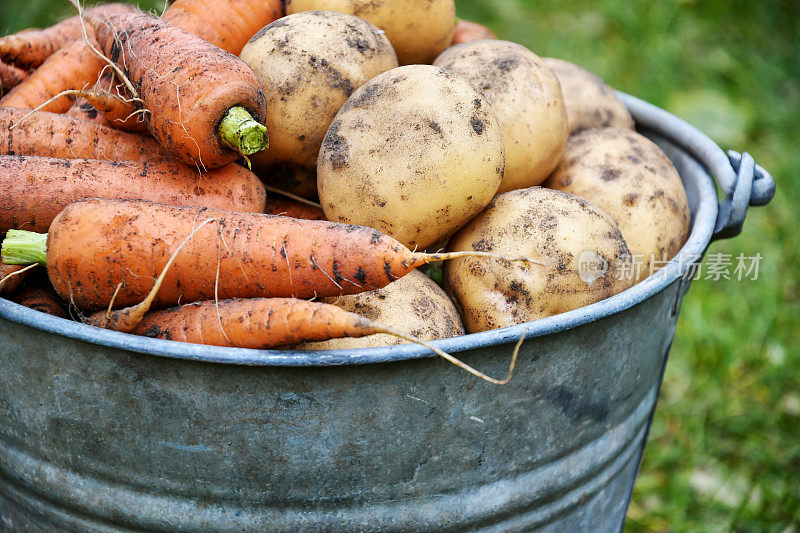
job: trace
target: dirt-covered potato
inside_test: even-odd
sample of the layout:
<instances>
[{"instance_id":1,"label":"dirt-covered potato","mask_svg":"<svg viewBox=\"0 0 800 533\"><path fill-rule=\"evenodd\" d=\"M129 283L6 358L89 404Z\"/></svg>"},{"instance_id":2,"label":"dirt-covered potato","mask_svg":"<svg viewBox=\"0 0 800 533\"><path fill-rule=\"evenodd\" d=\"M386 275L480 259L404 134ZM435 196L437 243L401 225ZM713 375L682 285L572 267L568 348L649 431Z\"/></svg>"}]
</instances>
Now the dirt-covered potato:
<instances>
[{"instance_id":1,"label":"dirt-covered potato","mask_svg":"<svg viewBox=\"0 0 800 533\"><path fill-rule=\"evenodd\" d=\"M567 113L570 133L596 128L621 128L634 129L634 122L626 107L616 96L612 88L596 75L567 61L559 59L546 57L542 60L556 75L560 82Z\"/></svg>"},{"instance_id":2,"label":"dirt-covered potato","mask_svg":"<svg viewBox=\"0 0 800 533\"><path fill-rule=\"evenodd\" d=\"M516 262L512 263L482 258L466 258L449 261L444 264L444 286L461 311L467 331L473 333L526 322L576 309L609 297L631 286L630 255L622 235L611 217L596 205L576 196L540 187L532 187L499 194L485 210L451 238L448 249L486 251L507 255L523 255L540 262L545 266Z\"/></svg>"},{"instance_id":3,"label":"dirt-covered potato","mask_svg":"<svg viewBox=\"0 0 800 533\"><path fill-rule=\"evenodd\" d=\"M538 185L548 176L558 163L568 136L567 118L558 79L539 57L522 45L506 41L492 40L478 40L451 47L444 52L435 60L434 64L463 75L488 99L498 117L505 143L506 169L500 192Z\"/></svg>"},{"instance_id":4,"label":"dirt-covered potato","mask_svg":"<svg viewBox=\"0 0 800 533\"><path fill-rule=\"evenodd\" d=\"M677 253L687 238L690 226L690 212L684 188L679 175L670 161L657 145L638 133L629 130L606 128L585 131L570 137L563 159L556 170L543 185L580 196L598 204L616 221L634 257L638 272L637 281L647 277Z\"/></svg>"},{"instance_id":5,"label":"dirt-covered potato","mask_svg":"<svg viewBox=\"0 0 800 533\"><path fill-rule=\"evenodd\" d=\"M396 52L401 65L429 63L452 42L455 23L455 4L453 0L286 0L286 13L290 14L310 10L324 10L341 12L353 15L368 21L385 32Z\"/></svg>"},{"instance_id":6,"label":"dirt-covered potato","mask_svg":"<svg viewBox=\"0 0 800 533\"><path fill-rule=\"evenodd\" d=\"M266 26L249 40L239 57L255 71L267 97L266 125L269 133L269 148L250 157L260 175L268 165L278 162L311 167L315 165L322 139L335 115L354 90L373 77L398 65L394 51L385 34L369 23L351 15L326 11L314 11L286 16Z\"/></svg>"},{"instance_id":7,"label":"dirt-covered potato","mask_svg":"<svg viewBox=\"0 0 800 533\"><path fill-rule=\"evenodd\" d=\"M355 92L338 113L324 139L317 166L319 197L327 218L332 221L368 226L386 233L411 248L424 248L450 235L485 207L494 195L502 179L504 166L503 142L496 116L487 100L461 76L437 67L426 65L410 65L385 72L364 85Z\"/></svg>"},{"instance_id":8,"label":"dirt-covered potato","mask_svg":"<svg viewBox=\"0 0 800 533\"><path fill-rule=\"evenodd\" d=\"M423 340L432 340L456 336L464 334L464 329L455 306L442 289L428 277L417 271L412 272L381 289L337 298L326 298L324 302L333 304L344 309ZM304 344L298 349L345 349L387 346L405 343L406 341L387 334L377 334L359 338L344 338Z\"/></svg>"}]
</instances>

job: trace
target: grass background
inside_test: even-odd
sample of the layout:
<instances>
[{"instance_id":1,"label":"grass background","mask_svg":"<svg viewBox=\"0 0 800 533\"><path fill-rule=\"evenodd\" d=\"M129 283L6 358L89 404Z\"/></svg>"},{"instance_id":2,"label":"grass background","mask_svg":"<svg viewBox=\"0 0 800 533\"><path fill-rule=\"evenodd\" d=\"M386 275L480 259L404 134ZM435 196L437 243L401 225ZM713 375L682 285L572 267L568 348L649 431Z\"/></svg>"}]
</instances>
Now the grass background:
<instances>
[{"instance_id":1,"label":"grass background","mask_svg":"<svg viewBox=\"0 0 800 533\"><path fill-rule=\"evenodd\" d=\"M758 281L696 281L685 301L644 461L628 516L626 531L753 531L796 532L800 530L800 237L797 232L800 200L800 4L795 0L755 2L742 0L573 0L457 0L459 16L484 22L502 38L522 43L538 54L568 59L597 73L615 87L659 105L700 127L723 147L749 151L777 179L777 195L769 206L751 210L742 236L712 244L711 253L763 255ZM0 31L11 32L27 27L49 25L72 11L66 0L0 0ZM141 0L141 7L163 10L161 2Z\"/></svg>"}]
</instances>

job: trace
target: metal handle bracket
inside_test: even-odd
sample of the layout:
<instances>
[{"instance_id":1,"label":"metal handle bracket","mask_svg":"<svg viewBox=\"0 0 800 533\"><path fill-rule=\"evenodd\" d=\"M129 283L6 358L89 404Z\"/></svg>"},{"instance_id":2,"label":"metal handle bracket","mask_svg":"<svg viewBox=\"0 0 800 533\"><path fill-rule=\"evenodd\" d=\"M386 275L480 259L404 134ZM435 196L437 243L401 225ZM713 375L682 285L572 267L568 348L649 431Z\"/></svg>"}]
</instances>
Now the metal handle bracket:
<instances>
[{"instance_id":1,"label":"metal handle bracket","mask_svg":"<svg viewBox=\"0 0 800 533\"><path fill-rule=\"evenodd\" d=\"M774 197L775 183L772 177L763 167L756 165L752 157L747 152L739 153L730 149L727 154L731 165L736 175L736 179L731 190L726 192L726 197L720 202L718 215L712 240L734 237L741 233L749 205L758 206L767 204Z\"/></svg>"}]
</instances>

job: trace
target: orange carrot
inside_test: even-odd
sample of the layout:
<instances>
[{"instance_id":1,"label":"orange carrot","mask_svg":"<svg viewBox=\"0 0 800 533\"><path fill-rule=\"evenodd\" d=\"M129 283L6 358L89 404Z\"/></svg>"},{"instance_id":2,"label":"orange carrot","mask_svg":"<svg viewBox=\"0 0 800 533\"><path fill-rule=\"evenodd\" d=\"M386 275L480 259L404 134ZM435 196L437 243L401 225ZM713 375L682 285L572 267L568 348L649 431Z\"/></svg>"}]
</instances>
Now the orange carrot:
<instances>
[{"instance_id":1,"label":"orange carrot","mask_svg":"<svg viewBox=\"0 0 800 533\"><path fill-rule=\"evenodd\" d=\"M236 299L220 301L218 305L213 301L193 303L179 307L149 313L132 333L150 337L199 344L260 349L271 348L315 340L325 340L333 338L366 336L377 332L376 327L370 320L330 304L289 298L260 298L256 299Z\"/></svg>"},{"instance_id":2,"label":"orange carrot","mask_svg":"<svg viewBox=\"0 0 800 533\"><path fill-rule=\"evenodd\" d=\"M63 302L45 280L34 285L26 287L13 297L13 301L28 308L62 318L69 318Z\"/></svg>"},{"instance_id":3,"label":"orange carrot","mask_svg":"<svg viewBox=\"0 0 800 533\"><path fill-rule=\"evenodd\" d=\"M115 129L137 133L147 133L147 124L145 120L145 111L137 109L136 104L127 87L117 79L116 73L110 69L105 69L92 90L84 92L82 97L77 100L68 113L74 116L96 120L98 116L111 127ZM80 102L80 109L75 108ZM93 116L96 112L97 117Z\"/></svg>"},{"instance_id":4,"label":"orange carrot","mask_svg":"<svg viewBox=\"0 0 800 533\"><path fill-rule=\"evenodd\" d=\"M164 150L159 143L150 137L119 131L70 116L39 111L32 114L26 118L31 112L25 109L0 107L0 155L35 155L45 157L98 159L116 161L134 161L159 162L164 160Z\"/></svg>"},{"instance_id":5,"label":"orange carrot","mask_svg":"<svg viewBox=\"0 0 800 533\"><path fill-rule=\"evenodd\" d=\"M269 198L265 212L272 215L280 215L295 218L311 220L326 220L323 209L318 205L311 205L311 203L302 203L296 200L277 195L274 195Z\"/></svg>"},{"instance_id":6,"label":"orange carrot","mask_svg":"<svg viewBox=\"0 0 800 533\"><path fill-rule=\"evenodd\" d=\"M19 84L0 100L0 106L7 106L34 109L49 101L41 110L59 113L63 113L69 110L76 97L72 95L64 95L51 101L56 95L68 90L77 90L91 87L97 80L101 70L106 64L87 44L82 38L74 41L60 49L51 56L24 81ZM91 27L86 29L90 31L89 40L93 40ZM99 46L94 42L95 48Z\"/></svg>"},{"instance_id":7,"label":"orange carrot","mask_svg":"<svg viewBox=\"0 0 800 533\"><path fill-rule=\"evenodd\" d=\"M85 101L90 105L101 112L112 128L133 133L148 133L145 110L138 109L132 98L122 91L123 86L108 90L95 90L84 94Z\"/></svg>"},{"instance_id":8,"label":"orange carrot","mask_svg":"<svg viewBox=\"0 0 800 533\"><path fill-rule=\"evenodd\" d=\"M112 128L130 132L141 133L148 132L143 110L138 110L133 98L125 85L117 80L116 75L111 69L105 69L92 90L83 92L83 96L77 100L67 114L86 120L99 122Z\"/></svg>"},{"instance_id":9,"label":"orange carrot","mask_svg":"<svg viewBox=\"0 0 800 533\"><path fill-rule=\"evenodd\" d=\"M453 39L451 46L471 41L483 39L497 39L497 36L490 29L483 25L475 22L463 19L461 19L456 23Z\"/></svg>"},{"instance_id":10,"label":"orange carrot","mask_svg":"<svg viewBox=\"0 0 800 533\"><path fill-rule=\"evenodd\" d=\"M5 94L29 76L28 72L14 66L0 61L0 96Z\"/></svg>"},{"instance_id":11,"label":"orange carrot","mask_svg":"<svg viewBox=\"0 0 800 533\"><path fill-rule=\"evenodd\" d=\"M176 256L154 301L154 308L201 300L264 297L306 297L357 293L382 287L424 263L466 256L499 257L485 252L461 252L430 254L410 251L397 241L371 228L321 221L302 220L268 215L161 205L143 201L107 200L94 198L75 202L67 207L54 219L48 236L22 231L10 231L2 246L2 257L8 263L39 263L47 266L50 279L59 295L83 309L104 309L113 301L115 306L124 307L141 302L153 288L155 278L162 272L178 246L201 223L211 219Z\"/></svg>"},{"instance_id":12,"label":"orange carrot","mask_svg":"<svg viewBox=\"0 0 800 533\"><path fill-rule=\"evenodd\" d=\"M48 28L40 30L30 29L11 35L0 37L0 59L20 67L38 67L50 56L69 42L82 38L81 24L78 17L74 16ZM112 3L87 9L84 13L88 17L104 18L115 13L128 12L135 10L134 6L122 3Z\"/></svg>"},{"instance_id":13,"label":"orange carrot","mask_svg":"<svg viewBox=\"0 0 800 533\"><path fill-rule=\"evenodd\" d=\"M226 51L238 56L248 40L264 26L283 16L283 3L279 0L177 0L162 14L162 19L200 37Z\"/></svg>"},{"instance_id":14,"label":"orange carrot","mask_svg":"<svg viewBox=\"0 0 800 533\"><path fill-rule=\"evenodd\" d=\"M519 350L525 335L520 338L514 350L507 376L503 379L492 378L426 342L330 304L287 298L262 298L258 299L235 299L217 302L209 301L194 303L171 309L149 313L132 332L134 334L174 341L216 346L258 349L274 348L306 342L346 337L360 337L380 333L388 334L422 345L459 367L482 379L497 385L507 384L512 378Z\"/></svg>"},{"instance_id":15,"label":"orange carrot","mask_svg":"<svg viewBox=\"0 0 800 533\"><path fill-rule=\"evenodd\" d=\"M266 111L265 96L256 75L244 62L193 34L148 15L139 13L111 16L108 21L95 21L98 39L105 54L121 68L148 112L147 121L149 131L172 155L185 162L204 168L215 168L236 160L240 154L249 155L266 147L266 129L256 121L264 122Z\"/></svg>"},{"instance_id":16,"label":"orange carrot","mask_svg":"<svg viewBox=\"0 0 800 533\"><path fill-rule=\"evenodd\" d=\"M5 193L0 199L0 232L15 227L46 232L55 216L72 201L88 197L129 198L144 198L170 204L225 208L263 213L265 197L263 186L256 176L236 163L201 175L195 169L176 162L147 163L143 162L119 162L82 159L61 159L30 156L0 156L0 189ZM86 219L86 223L93 225L92 219Z\"/></svg>"}]
</instances>

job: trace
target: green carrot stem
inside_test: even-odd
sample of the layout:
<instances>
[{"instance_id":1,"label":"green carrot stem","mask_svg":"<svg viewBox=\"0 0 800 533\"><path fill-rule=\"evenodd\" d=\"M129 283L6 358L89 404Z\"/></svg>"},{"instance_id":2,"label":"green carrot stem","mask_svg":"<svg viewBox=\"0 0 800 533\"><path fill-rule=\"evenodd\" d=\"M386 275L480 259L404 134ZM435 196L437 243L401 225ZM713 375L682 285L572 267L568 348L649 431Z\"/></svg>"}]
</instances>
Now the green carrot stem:
<instances>
[{"instance_id":1,"label":"green carrot stem","mask_svg":"<svg viewBox=\"0 0 800 533\"><path fill-rule=\"evenodd\" d=\"M10 229L0 248L0 256L5 264L12 265L22 265L39 264L43 266L47 266L47 233L38 233L22 230L18 230Z\"/></svg>"},{"instance_id":2,"label":"green carrot stem","mask_svg":"<svg viewBox=\"0 0 800 533\"><path fill-rule=\"evenodd\" d=\"M239 106L235 106L228 110L219 125L218 132L223 144L245 157L269 147L267 128L255 120L246 108Z\"/></svg>"}]
</instances>

